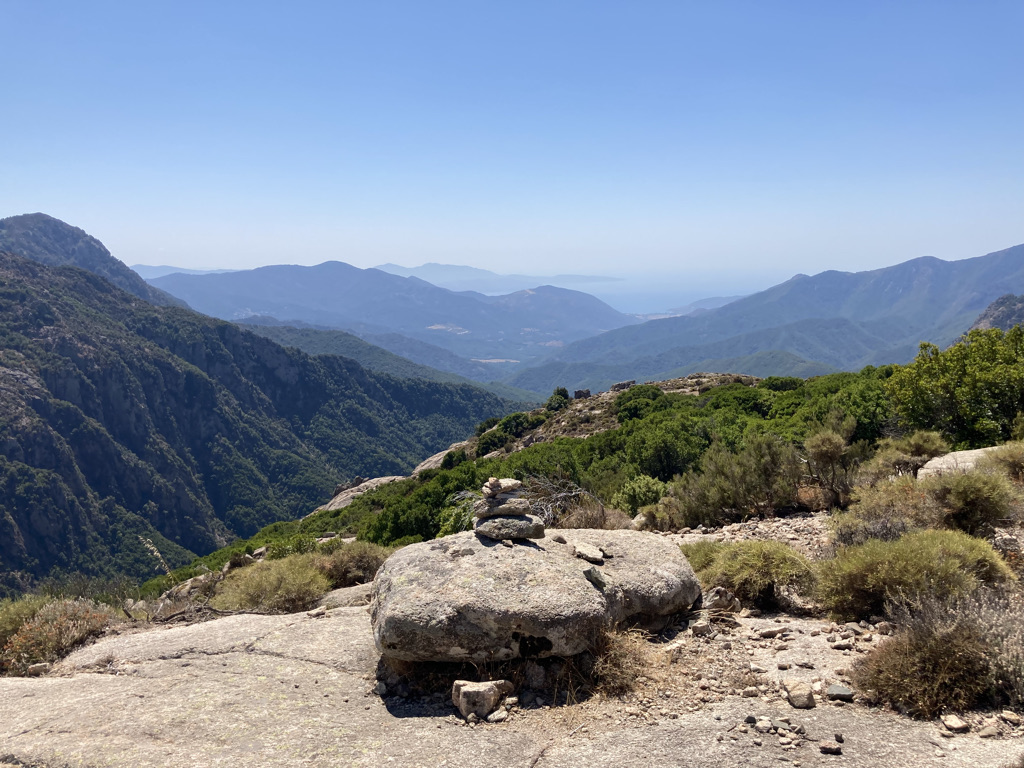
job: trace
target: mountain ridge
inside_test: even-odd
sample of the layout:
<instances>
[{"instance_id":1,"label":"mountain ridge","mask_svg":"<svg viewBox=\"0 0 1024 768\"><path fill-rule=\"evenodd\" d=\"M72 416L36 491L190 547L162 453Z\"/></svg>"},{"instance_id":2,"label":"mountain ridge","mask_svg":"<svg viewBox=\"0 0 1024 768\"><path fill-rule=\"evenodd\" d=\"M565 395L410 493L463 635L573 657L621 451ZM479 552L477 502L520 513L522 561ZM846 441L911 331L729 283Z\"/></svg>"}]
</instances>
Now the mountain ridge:
<instances>
[{"instance_id":1,"label":"mountain ridge","mask_svg":"<svg viewBox=\"0 0 1024 768\"><path fill-rule=\"evenodd\" d=\"M0 219L0 249L51 266L77 266L99 275L125 291L154 304L164 306L188 306L185 302L147 283L124 263L114 257L99 240L80 229L44 213L30 213Z\"/></svg>"},{"instance_id":2,"label":"mountain ridge","mask_svg":"<svg viewBox=\"0 0 1024 768\"><path fill-rule=\"evenodd\" d=\"M317 506L339 480L354 476L407 473L422 459L466 436L481 419L514 410L509 403L471 386L437 383L370 373L353 360L333 355L310 356L228 323L177 307L159 307L137 299L97 275L76 267L52 267L6 252L0 255L0 504L0 582L74 572L92 575L152 576L158 565L142 540L152 540L173 565L276 520L290 519Z\"/></svg>"}]
</instances>

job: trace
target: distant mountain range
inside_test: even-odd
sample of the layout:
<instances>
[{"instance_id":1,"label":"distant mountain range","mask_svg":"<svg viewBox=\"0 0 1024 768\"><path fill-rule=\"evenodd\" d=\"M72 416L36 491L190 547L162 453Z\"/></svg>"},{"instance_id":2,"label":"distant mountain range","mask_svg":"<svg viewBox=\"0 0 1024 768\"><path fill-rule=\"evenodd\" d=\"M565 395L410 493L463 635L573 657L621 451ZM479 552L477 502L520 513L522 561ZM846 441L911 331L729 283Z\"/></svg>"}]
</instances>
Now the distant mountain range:
<instances>
[{"instance_id":1,"label":"distant mountain range","mask_svg":"<svg viewBox=\"0 0 1024 768\"><path fill-rule=\"evenodd\" d=\"M368 370L406 378L415 378L453 384L470 384L512 401L520 401L524 407L534 405L538 399L537 394L505 384L476 382L465 376L417 363L345 331L304 327L285 326L277 324L242 323L241 326L287 347L294 347L312 355L329 354L343 356L354 360ZM439 348L434 348L434 352L459 360L456 356ZM475 363L480 374L489 373L488 366Z\"/></svg>"},{"instance_id":2,"label":"distant mountain range","mask_svg":"<svg viewBox=\"0 0 1024 768\"><path fill-rule=\"evenodd\" d=\"M620 313L589 294L545 285L500 296L450 291L415 277L402 277L375 269L362 269L340 262L328 262L315 266L275 266L218 274L189 275L173 274L150 280L151 284L178 297L196 309L216 317L243 321L250 316L269 316L284 322L294 321L356 332L359 336L397 334L433 344L468 359L526 361L544 356L553 348L611 329L638 322L634 317Z\"/></svg>"},{"instance_id":3,"label":"distant mountain range","mask_svg":"<svg viewBox=\"0 0 1024 768\"><path fill-rule=\"evenodd\" d=\"M469 291L488 294L505 294L544 285L580 290L594 285L621 282L621 278L587 275L532 276L517 274L502 274L469 266L429 263L410 268L388 263L375 268L402 277L415 277L452 291Z\"/></svg>"},{"instance_id":4,"label":"distant mountain range","mask_svg":"<svg viewBox=\"0 0 1024 768\"><path fill-rule=\"evenodd\" d=\"M225 269L205 270L201 270L185 268L168 265L151 265L133 264L130 268L145 280L152 279L170 274L180 273L197 275L202 274L217 274L234 271Z\"/></svg>"},{"instance_id":5,"label":"distant mountain range","mask_svg":"<svg viewBox=\"0 0 1024 768\"><path fill-rule=\"evenodd\" d=\"M777 286L697 315L661 319L617 329L574 343L552 353L543 363L505 378L508 383L540 393L554 386L601 388L614 381L626 379L659 379L698 369L719 370L730 364L732 372L764 375L820 372L911 360L922 340L946 346L967 330L989 303L1003 294L1024 291L1024 244L980 257L949 262L926 256L883 269L854 273L827 271L814 276L799 275ZM767 352L788 354L764 358Z\"/></svg>"}]
</instances>

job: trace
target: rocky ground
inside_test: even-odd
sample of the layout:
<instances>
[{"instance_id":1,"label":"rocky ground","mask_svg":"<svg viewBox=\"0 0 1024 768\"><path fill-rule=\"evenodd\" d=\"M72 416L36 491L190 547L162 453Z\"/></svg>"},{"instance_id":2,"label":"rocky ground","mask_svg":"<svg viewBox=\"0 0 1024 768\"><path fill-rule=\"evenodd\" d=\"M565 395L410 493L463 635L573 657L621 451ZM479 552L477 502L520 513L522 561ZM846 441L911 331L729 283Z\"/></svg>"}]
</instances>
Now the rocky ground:
<instances>
[{"instance_id":1,"label":"rocky ground","mask_svg":"<svg viewBox=\"0 0 1024 768\"><path fill-rule=\"evenodd\" d=\"M0 679L0 758L19 766L195 766L252 762L265 766L434 766L468 764L480 766L774 766L779 765L828 766L1002 766L1024 752L1018 719L993 713L965 717L967 732L953 732L939 721L922 723L868 705L844 689L846 670L861 652L877 643L887 627L836 627L820 620L783 616L728 618L674 628L643 647L644 662L635 692L621 699L597 697L577 703L567 692L510 706L504 723L466 725L444 692L417 697L379 677L366 607L344 607L314 613L282 616L238 615L192 625L123 632L79 650L43 678ZM801 682L811 689L814 709L795 709L781 683L799 696ZM842 750L840 755L822 753L822 747Z\"/></svg>"}]
</instances>

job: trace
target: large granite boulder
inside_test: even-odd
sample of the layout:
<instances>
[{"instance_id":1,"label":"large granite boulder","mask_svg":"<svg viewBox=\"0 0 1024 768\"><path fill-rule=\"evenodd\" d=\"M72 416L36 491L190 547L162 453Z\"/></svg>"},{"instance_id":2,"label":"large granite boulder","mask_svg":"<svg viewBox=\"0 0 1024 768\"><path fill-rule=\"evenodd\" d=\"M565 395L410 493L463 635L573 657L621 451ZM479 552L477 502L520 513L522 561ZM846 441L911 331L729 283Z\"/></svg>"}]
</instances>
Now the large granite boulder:
<instances>
[{"instance_id":1,"label":"large granite boulder","mask_svg":"<svg viewBox=\"0 0 1024 768\"><path fill-rule=\"evenodd\" d=\"M526 657L569 656L588 649L602 628L629 622L664 623L666 618L688 609L701 595L700 583L677 546L653 534L628 530L584 530L548 531L544 538L507 544L467 532L401 548L384 563L374 582L371 616L375 644L384 656L405 661L485 661ZM597 565L577 555L595 547L603 553L603 562Z\"/></svg>"}]
</instances>

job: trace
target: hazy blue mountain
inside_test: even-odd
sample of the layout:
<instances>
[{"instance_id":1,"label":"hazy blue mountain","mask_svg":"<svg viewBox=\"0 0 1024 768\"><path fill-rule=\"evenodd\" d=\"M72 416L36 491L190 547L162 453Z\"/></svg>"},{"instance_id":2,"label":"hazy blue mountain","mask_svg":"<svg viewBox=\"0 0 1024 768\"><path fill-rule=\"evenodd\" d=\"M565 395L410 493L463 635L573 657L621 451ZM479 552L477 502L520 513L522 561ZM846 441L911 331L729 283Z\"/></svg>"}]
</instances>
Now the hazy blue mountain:
<instances>
[{"instance_id":1,"label":"hazy blue mountain","mask_svg":"<svg viewBox=\"0 0 1024 768\"><path fill-rule=\"evenodd\" d=\"M145 280L148 280L174 273L193 274L216 274L234 271L225 269L211 270L201 270L185 268L168 265L151 265L135 264L129 267Z\"/></svg>"},{"instance_id":2,"label":"hazy blue mountain","mask_svg":"<svg viewBox=\"0 0 1024 768\"><path fill-rule=\"evenodd\" d=\"M980 257L950 262L924 257L881 269L856 273L829 271L813 276L799 275L777 286L696 315L660 319L603 333L574 343L553 353L537 370L523 370L505 379L509 384L545 392L558 365L576 364L573 381L596 384L598 379L658 378L673 370L683 370L704 360L752 360L758 352L779 351L835 369L856 369L863 366L911 360L922 339L946 346L971 326L977 316L992 300L1009 292L1024 292L1024 246L1020 245ZM788 368L792 361L780 358ZM755 373L750 369L731 372Z\"/></svg>"},{"instance_id":3,"label":"hazy blue mountain","mask_svg":"<svg viewBox=\"0 0 1024 768\"><path fill-rule=\"evenodd\" d=\"M468 266L431 263L409 268L389 263L375 267L389 273L406 277L416 277L438 286L455 291L470 291L487 294L503 294L542 285L548 285L579 290L598 284L621 282L620 278L601 276L568 274L551 276L535 276L516 274L501 274L487 270Z\"/></svg>"},{"instance_id":4,"label":"hazy blue mountain","mask_svg":"<svg viewBox=\"0 0 1024 768\"><path fill-rule=\"evenodd\" d=\"M184 302L148 284L126 265L111 255L102 243L82 230L46 214L32 213L0 219L0 251L4 251L51 266L76 266L103 277L123 290L158 305L186 306Z\"/></svg>"},{"instance_id":5,"label":"hazy blue mountain","mask_svg":"<svg viewBox=\"0 0 1024 768\"><path fill-rule=\"evenodd\" d=\"M618 312L594 297L568 289L545 286L496 298L450 291L414 277L402 277L374 269L360 269L341 262L328 262L312 267L283 265L219 274L195 275L174 274L154 279L151 283L181 298L200 311L229 320L242 320L254 315L268 315L286 322L294 320L332 328L356 331L359 335L397 333L427 342L468 358L526 360L536 358L560 345L636 321L632 317Z\"/></svg>"},{"instance_id":6,"label":"hazy blue mountain","mask_svg":"<svg viewBox=\"0 0 1024 768\"><path fill-rule=\"evenodd\" d=\"M312 355L330 354L343 356L354 360L368 370L406 378L417 378L451 384L469 384L511 401L518 401L517 406L532 406L538 399L536 394L501 383L474 381L458 374L439 370L407 359L345 331L281 325L274 323L257 324L241 323L243 327L287 347L293 347ZM452 354L438 348L437 351L448 355ZM486 365L478 366L486 371Z\"/></svg>"}]
</instances>

